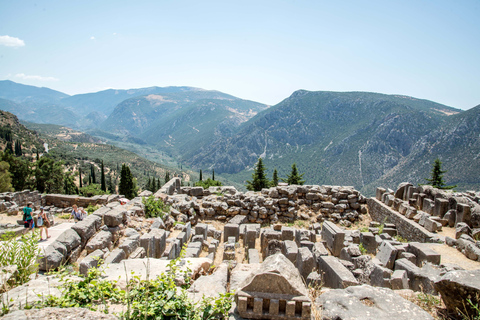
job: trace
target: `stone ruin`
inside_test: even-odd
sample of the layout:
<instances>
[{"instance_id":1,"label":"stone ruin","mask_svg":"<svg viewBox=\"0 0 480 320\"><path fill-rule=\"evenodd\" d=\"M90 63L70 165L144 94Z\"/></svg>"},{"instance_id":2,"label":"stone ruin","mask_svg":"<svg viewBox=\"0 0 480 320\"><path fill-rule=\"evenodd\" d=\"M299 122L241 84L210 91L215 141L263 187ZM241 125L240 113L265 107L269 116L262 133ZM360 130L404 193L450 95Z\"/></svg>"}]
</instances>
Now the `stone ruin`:
<instances>
[{"instance_id":1,"label":"stone ruin","mask_svg":"<svg viewBox=\"0 0 480 320\"><path fill-rule=\"evenodd\" d=\"M178 257L182 247L186 247L185 259L220 264L213 274L200 276L192 286L192 297L214 296L221 292L236 291L236 308L240 317L248 319L310 319L313 306L322 309L325 315L337 316L348 311L368 314L371 318L432 319L429 315L395 294L393 290L406 289L433 294L444 293L446 289L460 291L467 287L474 293L480 293L480 285L467 285L451 276L454 271L467 280L471 272L452 264L442 264L441 256L430 246L442 241L441 237L403 214L394 208L406 207L406 201L393 200L387 204L393 193L386 191L377 198L366 199L350 188L317 186L295 186L271 188L258 193L241 194L228 187L192 192L195 188L181 188L177 179L173 179L154 196L172 204L171 211L163 218L145 219L141 197L135 198L126 206L114 201L102 207L64 233L52 244L45 249L40 265L41 270L54 269L64 263L78 262L81 273L86 274L90 268L98 265L98 259L103 258L108 270L121 269L119 263L124 261L140 269L146 258L153 259L160 270L171 259ZM376 221L370 223L367 231L346 228L347 214L357 211L356 221L363 220L362 213L368 213ZM304 228L277 223L265 227L259 223L273 220L291 222L290 212L295 220L302 220L302 212L308 215L310 227ZM325 293L315 301L311 301L305 284L311 287L323 286ZM380 300L382 296L391 298L395 306L386 311ZM357 209L350 206L342 212L335 212L335 205L345 205L349 198ZM272 203L264 219L260 215L260 204ZM361 307L363 299L369 299L379 308ZM446 300L447 310L455 310L454 302ZM352 301L348 308L341 308L342 300ZM212 225L219 221L224 222L221 230ZM315 200L307 199L307 194L315 194L319 197ZM286 207L279 203L283 197L289 199ZM398 241L397 235L407 239L407 243ZM419 210L408 201L409 207ZM236 214L229 213L234 206ZM213 215L206 212L213 208ZM149 191L141 196L150 196Z\"/></svg>"},{"instance_id":2,"label":"stone ruin","mask_svg":"<svg viewBox=\"0 0 480 320\"><path fill-rule=\"evenodd\" d=\"M239 315L244 318L251 319L276 319L281 320L311 319L311 303L309 298L307 289L298 271L290 260L280 253L267 257L261 265L259 269L251 273L244 281L236 293L235 298Z\"/></svg>"}]
</instances>

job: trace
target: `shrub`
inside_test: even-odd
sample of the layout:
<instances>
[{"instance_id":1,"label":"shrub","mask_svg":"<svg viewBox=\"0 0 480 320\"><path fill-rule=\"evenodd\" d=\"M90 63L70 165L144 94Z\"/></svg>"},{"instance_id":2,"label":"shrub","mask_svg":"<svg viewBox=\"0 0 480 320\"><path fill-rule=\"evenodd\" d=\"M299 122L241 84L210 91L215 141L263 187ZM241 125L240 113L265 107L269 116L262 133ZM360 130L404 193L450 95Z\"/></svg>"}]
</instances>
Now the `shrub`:
<instances>
[{"instance_id":1,"label":"shrub","mask_svg":"<svg viewBox=\"0 0 480 320\"><path fill-rule=\"evenodd\" d=\"M367 249L363 246L364 245L360 243L359 245L359 249L362 255L368 254L367 253Z\"/></svg>"},{"instance_id":2,"label":"shrub","mask_svg":"<svg viewBox=\"0 0 480 320\"><path fill-rule=\"evenodd\" d=\"M163 219L164 215L164 213L169 211L170 207L164 203L161 199L156 200L156 198L152 195L147 198L143 197L142 202L145 206L145 216L148 218L155 217L159 217Z\"/></svg>"},{"instance_id":3,"label":"shrub","mask_svg":"<svg viewBox=\"0 0 480 320\"><path fill-rule=\"evenodd\" d=\"M101 186L98 184L91 184L89 185L84 186L81 188L79 188L79 193L83 196L87 197L91 197L96 195L100 195L109 194L101 189Z\"/></svg>"},{"instance_id":4,"label":"shrub","mask_svg":"<svg viewBox=\"0 0 480 320\"><path fill-rule=\"evenodd\" d=\"M210 178L206 179L208 180L200 181L196 182L195 185L195 186L199 187L198 186L205 188L203 189L207 189L212 186L222 186L222 183L219 181L213 180Z\"/></svg>"},{"instance_id":5,"label":"shrub","mask_svg":"<svg viewBox=\"0 0 480 320\"><path fill-rule=\"evenodd\" d=\"M13 265L17 266L18 270L15 276L14 282L14 286L23 284L28 281L31 274L36 273L38 269L37 258L39 254L38 241L40 239L38 230L35 230L20 237L19 242L14 232L7 232L1 236L0 249L0 267L4 267ZM6 288L1 288L0 291L2 291Z\"/></svg>"}]
</instances>

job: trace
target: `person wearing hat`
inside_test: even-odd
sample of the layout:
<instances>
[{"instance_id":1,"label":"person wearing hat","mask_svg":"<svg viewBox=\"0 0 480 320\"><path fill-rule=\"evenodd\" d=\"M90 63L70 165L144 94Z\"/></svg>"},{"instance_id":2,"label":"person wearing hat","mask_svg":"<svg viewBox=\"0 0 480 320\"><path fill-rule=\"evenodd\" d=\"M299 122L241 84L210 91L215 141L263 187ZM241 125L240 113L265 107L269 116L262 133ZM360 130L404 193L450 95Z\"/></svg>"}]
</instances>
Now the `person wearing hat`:
<instances>
[{"instance_id":1,"label":"person wearing hat","mask_svg":"<svg viewBox=\"0 0 480 320\"><path fill-rule=\"evenodd\" d=\"M42 230L45 230L46 237L45 239L51 238L50 237L48 234L48 228L50 227L50 223L47 216L46 212L45 212L43 207L40 207L40 211L39 215L37 219L37 225L39 229L40 227L40 236L42 240Z\"/></svg>"}]
</instances>

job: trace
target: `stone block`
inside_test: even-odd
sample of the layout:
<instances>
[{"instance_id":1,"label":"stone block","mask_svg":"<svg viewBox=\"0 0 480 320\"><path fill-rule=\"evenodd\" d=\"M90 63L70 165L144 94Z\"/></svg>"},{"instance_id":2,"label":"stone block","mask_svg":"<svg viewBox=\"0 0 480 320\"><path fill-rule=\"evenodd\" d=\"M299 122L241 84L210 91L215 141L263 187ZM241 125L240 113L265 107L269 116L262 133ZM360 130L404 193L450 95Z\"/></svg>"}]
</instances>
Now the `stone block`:
<instances>
[{"instance_id":1,"label":"stone block","mask_svg":"<svg viewBox=\"0 0 480 320\"><path fill-rule=\"evenodd\" d=\"M179 244L181 249L182 247L183 249L183 245L187 242L187 233L183 231L181 232L177 235L176 239L179 240L180 244Z\"/></svg>"},{"instance_id":2,"label":"stone block","mask_svg":"<svg viewBox=\"0 0 480 320\"><path fill-rule=\"evenodd\" d=\"M102 250L106 248L107 248L111 249L113 245L112 240L113 237L111 232L102 230L89 240L85 247L87 254L89 254L94 251L98 249Z\"/></svg>"},{"instance_id":3,"label":"stone block","mask_svg":"<svg viewBox=\"0 0 480 320\"><path fill-rule=\"evenodd\" d=\"M448 311L452 314L457 314L459 309L467 314L472 315L478 314L473 306L478 306L480 302L480 269L476 270L456 270L448 272L435 282L435 288L441 295L443 301ZM466 297L470 298L472 303L471 305L464 302Z\"/></svg>"},{"instance_id":4,"label":"stone block","mask_svg":"<svg viewBox=\"0 0 480 320\"><path fill-rule=\"evenodd\" d=\"M463 222L470 226L471 222L471 209L469 205L461 203L457 203L456 212L457 210L456 217L456 224L460 223L458 222Z\"/></svg>"},{"instance_id":5,"label":"stone block","mask_svg":"<svg viewBox=\"0 0 480 320\"><path fill-rule=\"evenodd\" d=\"M305 280L311 272L312 272L315 267L315 263L314 258L312 253L309 249L305 247L302 247L298 249L298 252L296 264L296 265L301 275Z\"/></svg>"},{"instance_id":6,"label":"stone block","mask_svg":"<svg viewBox=\"0 0 480 320\"><path fill-rule=\"evenodd\" d=\"M429 214L430 215L432 215L434 210L434 200L432 200L428 198L424 198L423 201L423 207L422 211L423 211Z\"/></svg>"},{"instance_id":7,"label":"stone block","mask_svg":"<svg viewBox=\"0 0 480 320\"><path fill-rule=\"evenodd\" d=\"M202 236L204 241L205 240L206 240L208 235L208 231L209 225L207 224L202 223L198 223L195 227L195 235L198 236Z\"/></svg>"},{"instance_id":8,"label":"stone block","mask_svg":"<svg viewBox=\"0 0 480 320\"><path fill-rule=\"evenodd\" d=\"M248 263L251 264L256 263L260 263L260 258L259 253L257 249L251 248L252 249L248 249Z\"/></svg>"},{"instance_id":9,"label":"stone block","mask_svg":"<svg viewBox=\"0 0 480 320\"><path fill-rule=\"evenodd\" d=\"M126 257L129 257L131 253L132 253L138 248L139 244L139 240L131 239L126 238L121 244L120 244L118 248L124 250Z\"/></svg>"},{"instance_id":10,"label":"stone block","mask_svg":"<svg viewBox=\"0 0 480 320\"><path fill-rule=\"evenodd\" d=\"M96 227L96 221L92 219L86 220L85 218L85 220L75 223L72 227L73 230L79 235L81 239L82 245L85 245L90 238L95 234L97 230ZM95 217L99 218L100 220L102 219L97 216Z\"/></svg>"},{"instance_id":11,"label":"stone block","mask_svg":"<svg viewBox=\"0 0 480 320\"><path fill-rule=\"evenodd\" d=\"M244 245L248 248L255 248L256 244L257 233L256 228L254 225L247 225L246 227L244 241Z\"/></svg>"},{"instance_id":12,"label":"stone block","mask_svg":"<svg viewBox=\"0 0 480 320\"><path fill-rule=\"evenodd\" d=\"M395 270L391 276L391 285L393 290L396 290L409 289L409 282L407 274L408 273L404 270Z\"/></svg>"},{"instance_id":13,"label":"stone block","mask_svg":"<svg viewBox=\"0 0 480 320\"><path fill-rule=\"evenodd\" d=\"M427 246L426 244L416 242L412 242L408 244L407 251L414 254L416 257L416 264L418 267L422 267L424 263L429 262L436 265L440 265L441 255Z\"/></svg>"},{"instance_id":14,"label":"stone block","mask_svg":"<svg viewBox=\"0 0 480 320\"><path fill-rule=\"evenodd\" d=\"M247 223L248 221L248 220L247 216L241 215L236 215L236 216L229 220L228 223L229 224L234 224L238 225Z\"/></svg>"},{"instance_id":15,"label":"stone block","mask_svg":"<svg viewBox=\"0 0 480 320\"><path fill-rule=\"evenodd\" d=\"M329 221L325 221L323 224L322 233L322 239L325 240L327 247L334 256L338 257L344 245L345 234L344 230L343 230L338 227L333 223Z\"/></svg>"},{"instance_id":16,"label":"stone block","mask_svg":"<svg viewBox=\"0 0 480 320\"><path fill-rule=\"evenodd\" d=\"M382 198L383 194L387 191L386 190L385 188L377 187L376 192L376 199L380 201L382 200Z\"/></svg>"},{"instance_id":17,"label":"stone block","mask_svg":"<svg viewBox=\"0 0 480 320\"><path fill-rule=\"evenodd\" d=\"M281 229L282 235L282 239L283 241L288 240L295 240L295 229L291 227L282 226Z\"/></svg>"},{"instance_id":18,"label":"stone block","mask_svg":"<svg viewBox=\"0 0 480 320\"><path fill-rule=\"evenodd\" d=\"M317 261L319 256L325 256L329 255L328 251L325 247L322 242L315 242L314 245L312 252L316 261Z\"/></svg>"},{"instance_id":19,"label":"stone block","mask_svg":"<svg viewBox=\"0 0 480 320\"><path fill-rule=\"evenodd\" d=\"M374 234L370 232L362 232L360 236L360 242L362 245L367 251L367 253L372 254L376 254L377 248L377 242L376 242Z\"/></svg>"},{"instance_id":20,"label":"stone block","mask_svg":"<svg viewBox=\"0 0 480 320\"><path fill-rule=\"evenodd\" d=\"M141 236L139 240L140 246L140 247L144 248L147 257L152 257L156 258L156 248L155 243L154 234L150 233L146 233Z\"/></svg>"},{"instance_id":21,"label":"stone block","mask_svg":"<svg viewBox=\"0 0 480 320\"><path fill-rule=\"evenodd\" d=\"M199 257L200 254L202 250L202 243L200 242L190 242L187 247L186 249L186 253L185 257L188 258L194 258Z\"/></svg>"},{"instance_id":22,"label":"stone block","mask_svg":"<svg viewBox=\"0 0 480 320\"><path fill-rule=\"evenodd\" d=\"M239 224L233 224L229 223L224 226L224 241L230 237L232 236L236 238L235 239L237 242L239 239Z\"/></svg>"},{"instance_id":23,"label":"stone block","mask_svg":"<svg viewBox=\"0 0 480 320\"><path fill-rule=\"evenodd\" d=\"M98 249L88 255L80 262L79 266L79 270L80 274L84 275L88 275L88 270L93 267L97 267L100 259L103 259L104 255L103 251Z\"/></svg>"},{"instance_id":24,"label":"stone block","mask_svg":"<svg viewBox=\"0 0 480 320\"><path fill-rule=\"evenodd\" d=\"M433 215L438 217L443 218L445 214L448 210L449 205L449 201L447 199L437 198L435 199L434 210Z\"/></svg>"},{"instance_id":25,"label":"stone block","mask_svg":"<svg viewBox=\"0 0 480 320\"><path fill-rule=\"evenodd\" d=\"M121 249L118 248L111 251L105 258L104 264L114 263L118 263L126 258L125 251Z\"/></svg>"},{"instance_id":26,"label":"stone block","mask_svg":"<svg viewBox=\"0 0 480 320\"><path fill-rule=\"evenodd\" d=\"M115 227L121 225L119 224L124 224L126 217L127 209L123 206L118 206L104 214L103 219L105 224L109 227Z\"/></svg>"},{"instance_id":27,"label":"stone block","mask_svg":"<svg viewBox=\"0 0 480 320\"><path fill-rule=\"evenodd\" d=\"M130 254L129 259L138 259L145 258L146 256L146 252L144 248L143 247L139 247L136 249Z\"/></svg>"},{"instance_id":28,"label":"stone block","mask_svg":"<svg viewBox=\"0 0 480 320\"><path fill-rule=\"evenodd\" d=\"M67 252L71 252L74 249L81 245L82 241L82 240L78 233L72 229L66 229L57 239L57 241L65 245L67 250Z\"/></svg>"},{"instance_id":29,"label":"stone block","mask_svg":"<svg viewBox=\"0 0 480 320\"><path fill-rule=\"evenodd\" d=\"M61 266L61 265L65 260L65 256L60 252L56 250L55 246L49 245L49 246L42 250L43 249L40 250L39 269L42 271L47 271L54 270Z\"/></svg>"},{"instance_id":30,"label":"stone block","mask_svg":"<svg viewBox=\"0 0 480 320\"><path fill-rule=\"evenodd\" d=\"M436 294L436 291L434 287L434 282L439 279L440 271L436 272L431 269L425 269L417 267L416 265L406 259L398 259L395 263L395 270L405 270L409 279L409 285L412 290L432 294Z\"/></svg>"},{"instance_id":31,"label":"stone block","mask_svg":"<svg viewBox=\"0 0 480 320\"><path fill-rule=\"evenodd\" d=\"M375 259L373 259L373 269L370 274L370 283L374 286L387 288L391 288L391 276L393 272L392 270L381 265L379 261Z\"/></svg>"},{"instance_id":32,"label":"stone block","mask_svg":"<svg viewBox=\"0 0 480 320\"><path fill-rule=\"evenodd\" d=\"M353 275L336 257L330 256L320 256L318 259L318 264L319 272L324 280L324 286L336 289L337 288L345 288L351 286L358 285L358 282Z\"/></svg>"}]
</instances>

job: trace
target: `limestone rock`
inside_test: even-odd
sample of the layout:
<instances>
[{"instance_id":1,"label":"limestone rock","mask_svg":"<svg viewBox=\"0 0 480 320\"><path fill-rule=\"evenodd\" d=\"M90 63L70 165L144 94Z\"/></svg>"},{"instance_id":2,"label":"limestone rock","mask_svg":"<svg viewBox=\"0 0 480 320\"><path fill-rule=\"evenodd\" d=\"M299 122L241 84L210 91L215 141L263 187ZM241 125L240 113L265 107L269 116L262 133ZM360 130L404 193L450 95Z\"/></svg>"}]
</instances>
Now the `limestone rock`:
<instances>
[{"instance_id":1,"label":"limestone rock","mask_svg":"<svg viewBox=\"0 0 480 320\"><path fill-rule=\"evenodd\" d=\"M453 313L457 313L457 308L463 312L467 311L466 314L476 314L466 302L466 298L469 297L474 305L479 305L480 285L480 269L476 270L456 270L448 272L439 279L434 285L436 290L440 293L443 300L448 311ZM467 309L465 311L464 303Z\"/></svg>"},{"instance_id":2,"label":"limestone rock","mask_svg":"<svg viewBox=\"0 0 480 320\"><path fill-rule=\"evenodd\" d=\"M377 288L365 285L355 286L344 289L339 289L331 290L321 295L316 301L317 306L322 309L322 319L363 320L389 320L393 319L398 320L409 320L413 319L420 320L433 320L432 316L418 306L396 294L393 290L385 288Z\"/></svg>"}]
</instances>

